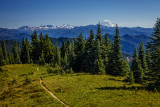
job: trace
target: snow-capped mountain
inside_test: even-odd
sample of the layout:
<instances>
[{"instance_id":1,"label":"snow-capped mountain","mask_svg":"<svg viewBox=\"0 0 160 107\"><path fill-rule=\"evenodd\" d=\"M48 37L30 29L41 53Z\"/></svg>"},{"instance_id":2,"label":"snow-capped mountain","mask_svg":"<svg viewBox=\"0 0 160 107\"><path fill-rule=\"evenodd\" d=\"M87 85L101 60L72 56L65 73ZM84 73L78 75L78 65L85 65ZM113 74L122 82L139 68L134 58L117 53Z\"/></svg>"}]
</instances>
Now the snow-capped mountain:
<instances>
[{"instance_id":1,"label":"snow-capped mountain","mask_svg":"<svg viewBox=\"0 0 160 107\"><path fill-rule=\"evenodd\" d=\"M105 20L100 23L100 24L104 26L111 27L115 27L117 25L113 23L109 20Z\"/></svg>"},{"instance_id":2,"label":"snow-capped mountain","mask_svg":"<svg viewBox=\"0 0 160 107\"><path fill-rule=\"evenodd\" d=\"M24 26L17 29L19 30L25 31L32 30L30 31L39 30L43 30L56 29L73 29L74 27L70 25L66 24L64 24L60 26L46 25L41 25L37 27L35 26L31 27L27 26Z\"/></svg>"},{"instance_id":3,"label":"snow-capped mountain","mask_svg":"<svg viewBox=\"0 0 160 107\"><path fill-rule=\"evenodd\" d=\"M43 30L56 29L73 29L74 27L73 26L66 24L64 24L59 26L47 25L33 26L32 27L28 26L25 26L18 28L18 30L27 31L31 30L29 31L39 30ZM100 23L100 24L105 27L115 27L115 24L113 23L109 20L105 20ZM79 26L74 26L77 27Z\"/></svg>"},{"instance_id":4,"label":"snow-capped mountain","mask_svg":"<svg viewBox=\"0 0 160 107\"><path fill-rule=\"evenodd\" d=\"M71 29L75 28L73 26L66 24L68 25L64 24L56 28L62 28Z\"/></svg>"},{"instance_id":5,"label":"snow-capped mountain","mask_svg":"<svg viewBox=\"0 0 160 107\"><path fill-rule=\"evenodd\" d=\"M95 35L97 32L97 28L98 26L96 24L94 25L77 26L73 26L64 24L60 26L46 25L41 25L37 27L35 26L32 27L28 26L24 26L17 29L14 29L0 28L0 39L4 38L6 40L14 40L21 41L23 37L26 38L31 39L30 37L33 33L33 31L37 31L37 32L38 36L42 31L43 35L48 34L49 37L54 38L65 37L70 38L74 38L78 36L82 31L84 37L88 37L90 34L90 32L91 28L94 32ZM128 53L132 53L132 51L136 45L138 47L140 42L144 42L145 45L148 41L150 41L149 37L152 33L153 32L153 28L134 27L124 27L120 26L119 29L119 33L121 37L122 43L122 51ZM103 20L105 21L100 22L101 26L102 35L104 35L109 32L109 36L112 40L113 39L113 35L115 35L115 24L108 20Z\"/></svg>"}]
</instances>

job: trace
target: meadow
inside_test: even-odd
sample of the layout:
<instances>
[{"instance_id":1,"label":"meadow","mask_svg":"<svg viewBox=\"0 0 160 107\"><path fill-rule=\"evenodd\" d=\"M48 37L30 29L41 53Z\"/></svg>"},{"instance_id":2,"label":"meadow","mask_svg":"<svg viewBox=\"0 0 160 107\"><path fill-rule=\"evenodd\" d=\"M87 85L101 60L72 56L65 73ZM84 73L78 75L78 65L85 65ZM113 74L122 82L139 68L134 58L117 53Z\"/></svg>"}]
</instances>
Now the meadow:
<instances>
[{"instance_id":1,"label":"meadow","mask_svg":"<svg viewBox=\"0 0 160 107\"><path fill-rule=\"evenodd\" d=\"M116 106L121 107L128 106L135 107L140 106L138 107L145 106L160 106L160 93L148 91L144 89L141 85L137 84L131 85L128 83L122 81L126 78L121 77L117 77L106 75L91 75L86 73L82 73L66 74L60 75L48 74L46 67L43 67L32 64L16 64L14 65L9 65L1 67L0 74L0 106L15 106L13 107L22 106L40 106L44 107L48 106L55 107L63 107L63 105L55 99L50 96L40 85L40 78L42 76L43 82L48 89L52 92L60 99L64 102L71 107L109 107ZM26 80L31 80L27 84Z\"/></svg>"}]
</instances>

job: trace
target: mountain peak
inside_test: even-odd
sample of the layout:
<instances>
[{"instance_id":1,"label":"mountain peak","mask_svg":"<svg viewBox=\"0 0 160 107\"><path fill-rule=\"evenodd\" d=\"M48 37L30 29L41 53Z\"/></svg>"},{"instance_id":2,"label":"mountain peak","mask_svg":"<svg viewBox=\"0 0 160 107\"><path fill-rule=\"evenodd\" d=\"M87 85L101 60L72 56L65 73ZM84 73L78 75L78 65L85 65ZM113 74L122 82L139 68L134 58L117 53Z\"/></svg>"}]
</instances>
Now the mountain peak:
<instances>
[{"instance_id":1,"label":"mountain peak","mask_svg":"<svg viewBox=\"0 0 160 107\"><path fill-rule=\"evenodd\" d=\"M110 20L105 20L100 23L100 24L104 26L113 27L115 27L115 23L114 25Z\"/></svg>"},{"instance_id":2,"label":"mountain peak","mask_svg":"<svg viewBox=\"0 0 160 107\"><path fill-rule=\"evenodd\" d=\"M25 31L30 30L34 31L35 30L43 30L56 29L73 29L74 27L70 25L66 24L68 25L64 24L60 26L46 25L42 25L41 23L41 25L37 27L37 26L32 27L28 26L23 26L17 29L20 30L24 30Z\"/></svg>"}]
</instances>

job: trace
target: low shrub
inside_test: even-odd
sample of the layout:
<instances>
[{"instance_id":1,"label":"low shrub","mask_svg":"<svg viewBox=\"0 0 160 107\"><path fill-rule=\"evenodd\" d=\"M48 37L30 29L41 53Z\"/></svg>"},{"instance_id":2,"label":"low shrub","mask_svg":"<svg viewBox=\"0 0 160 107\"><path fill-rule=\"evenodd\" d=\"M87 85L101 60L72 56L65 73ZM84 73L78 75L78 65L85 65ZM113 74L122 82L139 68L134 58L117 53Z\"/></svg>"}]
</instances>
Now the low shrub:
<instances>
[{"instance_id":1,"label":"low shrub","mask_svg":"<svg viewBox=\"0 0 160 107\"><path fill-rule=\"evenodd\" d=\"M5 60L1 60L0 62L0 66L2 66L6 65L6 61Z\"/></svg>"},{"instance_id":2,"label":"low shrub","mask_svg":"<svg viewBox=\"0 0 160 107\"><path fill-rule=\"evenodd\" d=\"M51 66L47 67L47 73L50 73L58 75L59 74L65 74L65 72L62 68L58 66L54 67L49 67Z\"/></svg>"},{"instance_id":3,"label":"low shrub","mask_svg":"<svg viewBox=\"0 0 160 107\"><path fill-rule=\"evenodd\" d=\"M31 72L28 73L28 75L33 75L35 73L31 71Z\"/></svg>"},{"instance_id":4,"label":"low shrub","mask_svg":"<svg viewBox=\"0 0 160 107\"><path fill-rule=\"evenodd\" d=\"M72 67L69 68L71 69L67 69L65 70L67 74L73 74L74 73Z\"/></svg>"},{"instance_id":5,"label":"low shrub","mask_svg":"<svg viewBox=\"0 0 160 107\"><path fill-rule=\"evenodd\" d=\"M27 76L26 75L26 74L20 74L19 77Z\"/></svg>"},{"instance_id":6,"label":"low shrub","mask_svg":"<svg viewBox=\"0 0 160 107\"><path fill-rule=\"evenodd\" d=\"M27 75L25 81L24 85L30 84L31 82L31 80Z\"/></svg>"}]
</instances>

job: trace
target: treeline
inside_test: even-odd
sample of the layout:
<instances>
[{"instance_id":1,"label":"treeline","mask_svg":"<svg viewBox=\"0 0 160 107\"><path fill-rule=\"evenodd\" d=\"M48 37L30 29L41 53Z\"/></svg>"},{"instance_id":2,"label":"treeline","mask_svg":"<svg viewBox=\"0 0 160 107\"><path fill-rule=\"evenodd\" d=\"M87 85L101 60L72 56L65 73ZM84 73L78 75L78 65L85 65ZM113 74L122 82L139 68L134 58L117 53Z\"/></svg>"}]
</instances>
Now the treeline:
<instances>
[{"instance_id":1,"label":"treeline","mask_svg":"<svg viewBox=\"0 0 160 107\"><path fill-rule=\"evenodd\" d=\"M58 69L53 71L59 72L68 73L68 70L72 72L84 72L92 74L107 74L115 76L125 76L127 77L126 81L128 81L132 84L133 83L149 83L148 86L153 89L160 89L160 19L158 18L154 28L155 30L151 38L152 40L146 47L146 53L143 47L143 43L141 43L138 54L135 46L135 48L132 62L130 68L127 61L123 57L121 50L119 30L118 26L116 24L115 34L112 43L108 37L108 33L102 36L100 25L99 23L96 36L91 28L90 34L88 38L84 38L82 31L76 39L72 41L68 40L62 44L62 45L59 49L57 45L52 44L47 34L44 37L42 33L38 36L36 30L31 36L31 42L30 44L27 38L22 40L22 47L18 46L16 42L12 49L12 52L8 54L6 50L4 40L2 40L0 51L0 65L11 64L28 64L33 63L41 65L45 65L46 63L53 67ZM49 72L51 73L53 69L49 68Z\"/></svg>"},{"instance_id":2,"label":"treeline","mask_svg":"<svg viewBox=\"0 0 160 107\"><path fill-rule=\"evenodd\" d=\"M150 38L153 40L147 44L146 47L146 52L145 52L143 47L143 43L140 44L138 55L137 52L136 46L134 50L133 59L131 65L131 70L130 75L128 79L130 82L131 83L141 83L146 84L148 89L151 89L156 91L159 90L160 92L160 18L157 18L157 20L154 27L154 32Z\"/></svg>"},{"instance_id":3,"label":"treeline","mask_svg":"<svg viewBox=\"0 0 160 107\"><path fill-rule=\"evenodd\" d=\"M5 46L5 42L6 41L2 40L1 50L2 52L1 57L2 55L1 65L10 64L26 64L33 63L43 65L46 63L53 65L57 65L65 70L68 69L72 68L75 72L85 72L93 74L104 74L119 75L124 76L128 74L130 70L129 69L128 63L123 58L122 51L121 53L120 39L118 25L116 28L116 34L114 37L114 41L112 44L107 34L103 37L101 33L101 28L99 23L96 37L92 30L90 31L90 35L89 37L84 39L82 32L80 34L76 39L72 41L68 40L62 44L62 45L59 49L57 45L56 46L52 44L47 34L44 37L42 33L38 36L36 32L36 30L31 36L31 42L30 44L27 38L22 40L22 47L18 46L16 42L14 46L13 45L12 52L8 54L7 53Z\"/></svg>"}]
</instances>

